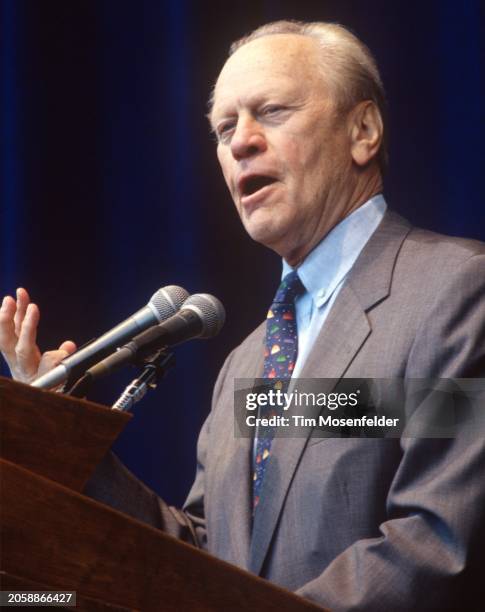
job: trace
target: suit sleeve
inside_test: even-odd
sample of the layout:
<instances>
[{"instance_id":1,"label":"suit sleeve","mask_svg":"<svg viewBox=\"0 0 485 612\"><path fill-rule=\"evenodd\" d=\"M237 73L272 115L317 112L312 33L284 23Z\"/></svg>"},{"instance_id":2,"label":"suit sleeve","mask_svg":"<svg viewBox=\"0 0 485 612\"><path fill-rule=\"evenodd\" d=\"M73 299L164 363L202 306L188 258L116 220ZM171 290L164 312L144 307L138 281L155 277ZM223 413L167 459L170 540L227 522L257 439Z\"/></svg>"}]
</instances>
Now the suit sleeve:
<instances>
[{"instance_id":1,"label":"suit sleeve","mask_svg":"<svg viewBox=\"0 0 485 612\"><path fill-rule=\"evenodd\" d=\"M459 427L455 436L447 438L402 438L403 457L392 483L387 500L387 520L380 525L378 537L357 541L333 560L323 573L299 589L298 594L336 611L405 612L423 610L483 610L484 580L475 573L484 564L485 524L485 442L482 417L482 428ZM420 326L408 358L407 378L485 378L485 255L474 255L450 275L438 296L434 296Z\"/></svg>"}]
</instances>

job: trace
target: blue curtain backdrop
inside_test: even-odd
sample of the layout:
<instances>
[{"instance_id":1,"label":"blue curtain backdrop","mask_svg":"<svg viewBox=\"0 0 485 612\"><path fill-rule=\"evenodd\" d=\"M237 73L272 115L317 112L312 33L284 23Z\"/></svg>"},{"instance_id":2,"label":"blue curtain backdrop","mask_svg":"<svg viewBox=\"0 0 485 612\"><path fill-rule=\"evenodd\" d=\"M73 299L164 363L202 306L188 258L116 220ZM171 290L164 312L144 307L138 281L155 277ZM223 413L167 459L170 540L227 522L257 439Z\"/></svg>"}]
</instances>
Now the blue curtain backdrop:
<instances>
[{"instance_id":1,"label":"blue curtain backdrop","mask_svg":"<svg viewBox=\"0 0 485 612\"><path fill-rule=\"evenodd\" d=\"M97 0L3 0L1 4L2 177L1 290L11 294L19 284L28 288L43 313L38 343L49 349L70 337L81 345L141 307L158 287L178 283L192 292L214 292L226 306L229 321L218 340L195 341L177 349L177 367L136 410L134 417L117 444L117 451L134 472L171 503L181 504L193 478L196 435L209 409L211 389L225 356L263 317L278 280L279 259L249 239L242 231L220 174L204 114L211 87L231 41L264 22L284 18L337 21L352 28L376 54L388 93L391 123L390 171L386 179L386 192L391 205L414 222L437 231L485 239L485 217L482 194L483 170L482 8L480 0L427 2L351 1L192 2L188 0L127 3ZM97 389L94 399L110 404L136 372L126 371Z\"/></svg>"}]
</instances>

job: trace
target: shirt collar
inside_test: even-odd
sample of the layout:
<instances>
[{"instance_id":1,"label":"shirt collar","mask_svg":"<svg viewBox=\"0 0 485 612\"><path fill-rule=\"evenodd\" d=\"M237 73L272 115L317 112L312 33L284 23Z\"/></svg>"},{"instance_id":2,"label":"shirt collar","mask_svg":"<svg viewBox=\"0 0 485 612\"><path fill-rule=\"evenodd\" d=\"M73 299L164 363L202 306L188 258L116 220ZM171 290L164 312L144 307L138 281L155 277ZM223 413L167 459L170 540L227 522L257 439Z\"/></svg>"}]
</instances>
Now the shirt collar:
<instances>
[{"instance_id":1,"label":"shirt collar","mask_svg":"<svg viewBox=\"0 0 485 612\"><path fill-rule=\"evenodd\" d=\"M298 268L298 273L301 280L317 307L322 307L331 296L350 270L367 242L377 228L383 217L387 207L385 200L381 193L373 197L334 227L331 231L308 255ZM283 260L282 278L294 269L287 262Z\"/></svg>"}]
</instances>

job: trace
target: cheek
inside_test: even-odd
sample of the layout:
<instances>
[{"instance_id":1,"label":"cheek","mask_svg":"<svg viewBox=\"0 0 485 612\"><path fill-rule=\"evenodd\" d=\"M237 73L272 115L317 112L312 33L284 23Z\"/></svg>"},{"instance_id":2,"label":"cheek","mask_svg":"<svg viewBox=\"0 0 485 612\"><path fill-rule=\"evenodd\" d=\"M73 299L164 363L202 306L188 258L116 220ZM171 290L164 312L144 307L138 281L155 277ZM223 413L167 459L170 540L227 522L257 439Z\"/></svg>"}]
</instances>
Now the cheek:
<instances>
[{"instance_id":1,"label":"cheek","mask_svg":"<svg viewBox=\"0 0 485 612\"><path fill-rule=\"evenodd\" d=\"M293 209L293 215L308 215L310 210L314 211L320 207L329 183L329 172L331 168L333 155L328 145L323 138L316 139L314 134L304 138L294 139L287 149L288 154L286 160L291 175L290 190L290 203Z\"/></svg>"},{"instance_id":2,"label":"cheek","mask_svg":"<svg viewBox=\"0 0 485 612\"><path fill-rule=\"evenodd\" d=\"M287 140L285 144L284 151L281 161L283 168L283 172L288 176L296 188L301 189L305 177L305 173L308 168L308 160L306 148L298 137L296 136Z\"/></svg>"},{"instance_id":3,"label":"cheek","mask_svg":"<svg viewBox=\"0 0 485 612\"><path fill-rule=\"evenodd\" d=\"M292 173L299 182L305 179L305 175L313 172L315 168L319 167L325 155L326 146L325 139L319 136L319 127L314 126L314 130L306 129L304 131L287 135L285 150L286 154L285 156L287 165Z\"/></svg>"},{"instance_id":4,"label":"cheek","mask_svg":"<svg viewBox=\"0 0 485 612\"><path fill-rule=\"evenodd\" d=\"M321 163L318 155L311 151L306 147L295 146L292 152L291 163L291 181L290 185L292 205L297 209L307 208L308 202L314 199L315 192L318 188L320 182L321 170Z\"/></svg>"}]
</instances>

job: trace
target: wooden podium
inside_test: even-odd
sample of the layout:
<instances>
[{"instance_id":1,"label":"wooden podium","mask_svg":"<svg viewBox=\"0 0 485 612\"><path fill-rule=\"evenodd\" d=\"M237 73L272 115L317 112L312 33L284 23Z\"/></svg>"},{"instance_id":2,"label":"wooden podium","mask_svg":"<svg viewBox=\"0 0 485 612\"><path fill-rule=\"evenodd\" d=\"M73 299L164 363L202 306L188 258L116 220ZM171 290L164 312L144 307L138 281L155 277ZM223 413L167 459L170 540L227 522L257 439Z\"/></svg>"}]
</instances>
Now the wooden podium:
<instances>
[{"instance_id":1,"label":"wooden podium","mask_svg":"<svg viewBox=\"0 0 485 612\"><path fill-rule=\"evenodd\" d=\"M36 389L0 377L0 526L0 577L2 590L71 590L77 593L77 610L128 610L225 611L306 611L323 609L299 597L91 499L80 493L97 465L132 416L90 402Z\"/></svg>"}]
</instances>

